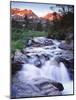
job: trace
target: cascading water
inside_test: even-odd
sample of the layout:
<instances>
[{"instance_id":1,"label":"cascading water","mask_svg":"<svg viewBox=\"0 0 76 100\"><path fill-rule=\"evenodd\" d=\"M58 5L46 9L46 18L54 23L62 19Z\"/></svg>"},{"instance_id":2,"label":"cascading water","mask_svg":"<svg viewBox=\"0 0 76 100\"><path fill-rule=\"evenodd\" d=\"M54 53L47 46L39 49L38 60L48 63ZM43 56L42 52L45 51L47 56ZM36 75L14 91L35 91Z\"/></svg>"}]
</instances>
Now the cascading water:
<instances>
[{"instance_id":1,"label":"cascading water","mask_svg":"<svg viewBox=\"0 0 76 100\"><path fill-rule=\"evenodd\" d=\"M73 81L70 80L69 74L65 65L63 65L65 64L61 62L60 64L60 68L61 74L60 72L61 76L61 83L63 84L64 88L63 92L61 93L66 94L73 94Z\"/></svg>"},{"instance_id":2,"label":"cascading water","mask_svg":"<svg viewBox=\"0 0 76 100\"><path fill-rule=\"evenodd\" d=\"M61 77L61 82L64 83L70 81L70 79L67 69L64 64L64 63L61 62L60 65L60 70L59 68Z\"/></svg>"},{"instance_id":3,"label":"cascading water","mask_svg":"<svg viewBox=\"0 0 76 100\"><path fill-rule=\"evenodd\" d=\"M61 93L66 94L73 94L73 81L70 80L69 74L66 67L63 62L56 62L58 61L54 58L58 56L57 53L58 55L61 51L58 47L59 41L57 44L57 41L54 41L54 46L56 45L56 48L52 48L53 46L48 46L47 49L43 49L46 47L38 47L40 48L32 47L31 51L29 48L27 49L30 53L30 56L34 55L33 54L35 55L42 56L42 54L46 54L44 53L49 54L47 55L51 58L50 59L46 61L45 58L43 63L43 59L42 61L43 57L39 57L41 58L39 59L42 63L41 67L39 68L36 66L35 66L34 62L38 61L37 60L37 58L33 60L33 59L32 57L28 64L24 64L22 70L18 73L21 75L19 75L21 79L21 80L25 81L27 80L31 80L35 78L43 77L49 79L62 83L64 87L64 91ZM30 59L28 59L29 61Z\"/></svg>"},{"instance_id":4,"label":"cascading water","mask_svg":"<svg viewBox=\"0 0 76 100\"><path fill-rule=\"evenodd\" d=\"M47 61L44 66L43 66L41 70L42 76L43 77L56 81L62 83L64 87L64 89L62 93L65 94L73 94L73 83L70 79L69 74L66 67L63 62L57 63L57 61L55 60L52 61L51 59L51 61Z\"/></svg>"}]
</instances>

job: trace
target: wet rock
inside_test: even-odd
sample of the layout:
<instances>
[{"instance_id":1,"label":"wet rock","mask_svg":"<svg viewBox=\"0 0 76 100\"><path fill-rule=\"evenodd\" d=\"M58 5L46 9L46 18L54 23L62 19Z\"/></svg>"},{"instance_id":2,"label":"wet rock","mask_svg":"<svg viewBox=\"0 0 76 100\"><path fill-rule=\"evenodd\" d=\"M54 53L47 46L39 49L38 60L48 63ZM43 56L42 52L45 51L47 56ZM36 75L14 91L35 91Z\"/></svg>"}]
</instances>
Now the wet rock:
<instances>
[{"instance_id":1,"label":"wet rock","mask_svg":"<svg viewBox=\"0 0 76 100\"><path fill-rule=\"evenodd\" d=\"M14 75L18 72L16 71L20 71L22 68L22 63L15 62L11 62L11 74Z\"/></svg>"},{"instance_id":2,"label":"wet rock","mask_svg":"<svg viewBox=\"0 0 76 100\"><path fill-rule=\"evenodd\" d=\"M69 60L74 59L74 55L73 51L65 50L66 51L62 51L62 53L60 57L66 60Z\"/></svg>"},{"instance_id":3,"label":"wet rock","mask_svg":"<svg viewBox=\"0 0 76 100\"><path fill-rule=\"evenodd\" d=\"M38 67L39 68L41 68L42 64L40 60L36 60L38 61L34 62L34 65Z\"/></svg>"},{"instance_id":4,"label":"wet rock","mask_svg":"<svg viewBox=\"0 0 76 100\"><path fill-rule=\"evenodd\" d=\"M54 86L60 91L64 90L64 88L62 84L58 82L54 81L44 78L38 78L40 79L35 80L37 79L34 80L34 84L38 86L40 87L38 88L44 89L48 89L53 85Z\"/></svg>"},{"instance_id":5,"label":"wet rock","mask_svg":"<svg viewBox=\"0 0 76 100\"><path fill-rule=\"evenodd\" d=\"M43 54L42 53L39 57L40 60L42 65L44 65L44 64L46 60Z\"/></svg>"},{"instance_id":6,"label":"wet rock","mask_svg":"<svg viewBox=\"0 0 76 100\"><path fill-rule=\"evenodd\" d=\"M56 49L56 46L54 46L48 47L50 46L45 46L44 49L46 50L51 49L49 50Z\"/></svg>"},{"instance_id":7,"label":"wet rock","mask_svg":"<svg viewBox=\"0 0 76 100\"><path fill-rule=\"evenodd\" d=\"M48 45L53 45L53 44L52 40L51 40L47 38L48 39L46 39L44 44L47 46Z\"/></svg>"},{"instance_id":8,"label":"wet rock","mask_svg":"<svg viewBox=\"0 0 76 100\"><path fill-rule=\"evenodd\" d=\"M50 60L50 58L48 54L42 54L42 56L44 56L46 61L49 60Z\"/></svg>"},{"instance_id":9,"label":"wet rock","mask_svg":"<svg viewBox=\"0 0 76 100\"><path fill-rule=\"evenodd\" d=\"M15 52L14 59L15 62L24 63L28 62L27 56L22 53L18 50Z\"/></svg>"},{"instance_id":10,"label":"wet rock","mask_svg":"<svg viewBox=\"0 0 76 100\"><path fill-rule=\"evenodd\" d=\"M64 42L59 45L60 50L61 49L68 50L73 50L74 48L73 41L70 42L72 43L68 43Z\"/></svg>"},{"instance_id":11,"label":"wet rock","mask_svg":"<svg viewBox=\"0 0 76 100\"><path fill-rule=\"evenodd\" d=\"M33 46L33 47L39 47L39 46L47 46L47 45L53 45L53 43L52 40L45 37L36 37L31 39L33 39L28 41L28 43L27 43L29 46ZM30 44L30 45L29 45Z\"/></svg>"},{"instance_id":12,"label":"wet rock","mask_svg":"<svg viewBox=\"0 0 76 100\"><path fill-rule=\"evenodd\" d=\"M74 66L74 59L66 60L68 59L60 58L60 62L63 62L66 66L68 68L73 68Z\"/></svg>"},{"instance_id":13,"label":"wet rock","mask_svg":"<svg viewBox=\"0 0 76 100\"><path fill-rule=\"evenodd\" d=\"M59 89L59 91L65 90L64 89L64 88L62 84L60 83L53 82L53 85Z\"/></svg>"},{"instance_id":14,"label":"wet rock","mask_svg":"<svg viewBox=\"0 0 76 100\"><path fill-rule=\"evenodd\" d=\"M28 47L32 45L33 40L32 39L28 39L27 41L27 45Z\"/></svg>"},{"instance_id":15,"label":"wet rock","mask_svg":"<svg viewBox=\"0 0 76 100\"><path fill-rule=\"evenodd\" d=\"M11 89L11 98L15 98L26 97L41 96L48 96L53 95L51 96L58 95L62 95L61 91L63 90L62 87L63 87L60 83L54 82L50 80L42 78L34 79L30 81L24 82L23 82L19 80L18 79L16 76L14 80L13 78L13 81Z\"/></svg>"},{"instance_id":16,"label":"wet rock","mask_svg":"<svg viewBox=\"0 0 76 100\"><path fill-rule=\"evenodd\" d=\"M41 64L41 63L37 56L33 55L28 56L27 54L28 59L28 63L32 64L36 66L42 65Z\"/></svg>"}]
</instances>

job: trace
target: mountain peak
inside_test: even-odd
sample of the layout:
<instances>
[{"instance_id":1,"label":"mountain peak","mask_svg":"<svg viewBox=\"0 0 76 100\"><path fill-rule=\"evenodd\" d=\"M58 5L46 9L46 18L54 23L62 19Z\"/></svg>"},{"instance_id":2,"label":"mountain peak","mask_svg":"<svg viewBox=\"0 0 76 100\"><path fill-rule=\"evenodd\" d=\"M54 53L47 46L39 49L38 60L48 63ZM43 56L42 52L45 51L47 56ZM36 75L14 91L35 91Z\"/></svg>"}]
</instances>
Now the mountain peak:
<instances>
[{"instance_id":1,"label":"mountain peak","mask_svg":"<svg viewBox=\"0 0 76 100\"><path fill-rule=\"evenodd\" d=\"M38 17L31 9L24 9L15 8L11 9L11 16L15 19L19 19L19 20L24 18L24 16L28 16L29 19L33 19L31 18L36 19L42 19L52 21L56 19L60 19L61 17L61 15L60 14L55 12L51 13L47 13L46 15L42 17Z\"/></svg>"},{"instance_id":2,"label":"mountain peak","mask_svg":"<svg viewBox=\"0 0 76 100\"><path fill-rule=\"evenodd\" d=\"M52 13L48 13L44 16L41 18L45 18L44 19L52 21L56 19L60 19L61 15L58 13L54 12Z\"/></svg>"},{"instance_id":3,"label":"mountain peak","mask_svg":"<svg viewBox=\"0 0 76 100\"><path fill-rule=\"evenodd\" d=\"M14 8L12 9L11 10L11 16L13 16L13 18L18 19L20 18L21 19L20 17L23 16L21 17L28 16L28 18L38 18L38 16L30 9L22 9Z\"/></svg>"}]
</instances>

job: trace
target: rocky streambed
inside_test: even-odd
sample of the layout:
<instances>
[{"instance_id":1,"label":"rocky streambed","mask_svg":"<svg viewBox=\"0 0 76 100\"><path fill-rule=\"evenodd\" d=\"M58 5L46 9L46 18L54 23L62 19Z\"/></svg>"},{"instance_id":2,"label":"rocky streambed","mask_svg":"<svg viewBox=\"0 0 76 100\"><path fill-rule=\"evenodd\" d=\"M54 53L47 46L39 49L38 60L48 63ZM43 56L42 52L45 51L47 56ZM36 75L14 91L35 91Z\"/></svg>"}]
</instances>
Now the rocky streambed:
<instances>
[{"instance_id":1,"label":"rocky streambed","mask_svg":"<svg viewBox=\"0 0 76 100\"><path fill-rule=\"evenodd\" d=\"M64 46L64 41L60 41L49 39L45 37L34 37L33 39L28 41L27 46L27 47L20 51L21 50L18 50L16 51L14 56L13 56L11 64L12 64L12 72L11 93L11 98L29 97L38 96L49 96L60 95L73 94L73 85L74 65L73 48L72 43L71 47L69 44L67 49L66 45L67 47L67 44Z\"/></svg>"}]
</instances>

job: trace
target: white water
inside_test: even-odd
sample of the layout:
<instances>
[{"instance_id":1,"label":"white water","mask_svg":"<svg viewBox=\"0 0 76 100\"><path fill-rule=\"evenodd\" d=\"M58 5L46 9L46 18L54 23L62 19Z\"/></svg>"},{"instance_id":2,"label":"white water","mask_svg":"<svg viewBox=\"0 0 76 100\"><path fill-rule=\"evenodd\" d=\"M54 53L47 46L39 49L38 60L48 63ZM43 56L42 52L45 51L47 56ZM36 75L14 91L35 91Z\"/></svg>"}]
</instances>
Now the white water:
<instances>
[{"instance_id":1,"label":"white water","mask_svg":"<svg viewBox=\"0 0 76 100\"><path fill-rule=\"evenodd\" d=\"M54 61L48 61L45 63L45 67L44 65L41 70L42 74L42 78L43 77L59 82L62 83L64 87L64 90L61 92L64 94L73 94L73 81L71 81L67 70L65 66L62 62L59 64L58 65L56 61L52 62Z\"/></svg>"},{"instance_id":2,"label":"white water","mask_svg":"<svg viewBox=\"0 0 76 100\"><path fill-rule=\"evenodd\" d=\"M73 94L73 81L70 80L69 74L66 67L65 67L64 63L60 62L59 64L56 60L55 57L59 55L56 54L59 54L61 51L62 50L58 48L59 41L57 44L57 41L54 41L56 48L57 49L50 49L54 46L47 46L48 48L47 50L43 49L46 47L41 47L35 48L37 47L29 48L25 49L30 52L29 55L32 56L34 54L41 55L42 53L44 54L46 53L50 55L50 54L54 57L50 57L50 60L46 61L45 62L42 66L41 68L36 67L33 62L33 64L32 64L28 63L30 64L24 64L22 69L19 73L19 76L21 77L19 77L22 81L31 80L35 78L43 77L49 79L62 83L64 87L64 89L62 93L65 94ZM31 59L31 62L32 62L36 59ZM42 59L41 60L42 62Z\"/></svg>"}]
</instances>

